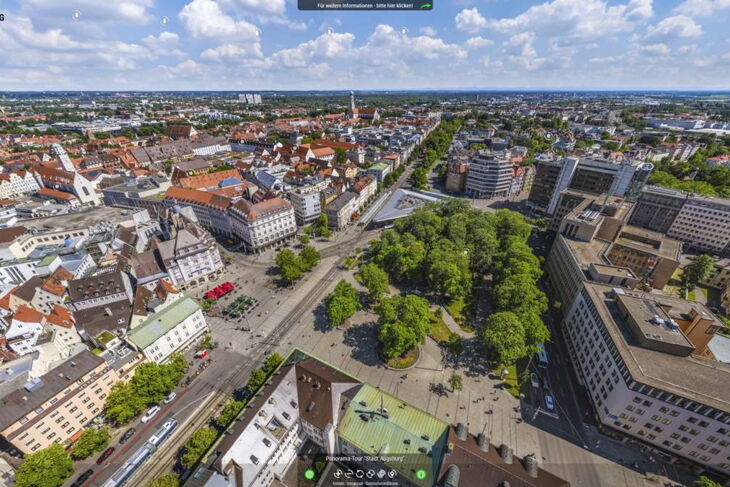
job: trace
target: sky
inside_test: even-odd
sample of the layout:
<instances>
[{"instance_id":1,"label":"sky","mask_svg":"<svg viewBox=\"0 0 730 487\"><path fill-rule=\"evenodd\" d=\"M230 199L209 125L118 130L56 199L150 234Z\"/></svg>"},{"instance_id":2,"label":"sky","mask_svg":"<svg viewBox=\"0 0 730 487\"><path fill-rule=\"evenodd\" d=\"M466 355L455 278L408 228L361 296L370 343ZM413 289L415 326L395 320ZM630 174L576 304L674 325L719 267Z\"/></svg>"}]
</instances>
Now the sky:
<instances>
[{"instance_id":1,"label":"sky","mask_svg":"<svg viewBox=\"0 0 730 487\"><path fill-rule=\"evenodd\" d=\"M639 89L730 90L730 0L435 0L432 11L298 11L296 0L0 0L0 11L6 18L0 25L0 90L259 90L542 89Z\"/></svg>"}]
</instances>

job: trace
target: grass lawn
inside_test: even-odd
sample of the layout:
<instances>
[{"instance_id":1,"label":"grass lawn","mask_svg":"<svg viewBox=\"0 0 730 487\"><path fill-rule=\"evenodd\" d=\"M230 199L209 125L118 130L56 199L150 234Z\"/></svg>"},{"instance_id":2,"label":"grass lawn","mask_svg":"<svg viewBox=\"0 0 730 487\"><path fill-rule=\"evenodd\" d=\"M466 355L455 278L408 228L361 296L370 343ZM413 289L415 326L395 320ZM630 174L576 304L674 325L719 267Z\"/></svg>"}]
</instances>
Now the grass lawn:
<instances>
[{"instance_id":1,"label":"grass lawn","mask_svg":"<svg viewBox=\"0 0 730 487\"><path fill-rule=\"evenodd\" d=\"M389 360L385 363L390 367L396 369L404 369L409 367L413 365L418 359L420 353L418 348L414 348L401 357L397 357Z\"/></svg>"},{"instance_id":2,"label":"grass lawn","mask_svg":"<svg viewBox=\"0 0 730 487\"><path fill-rule=\"evenodd\" d=\"M467 306L466 300L462 297L455 299L450 303L446 307L449 313L456 322L463 330L468 332L472 332L473 330L469 325L467 318L464 314Z\"/></svg>"},{"instance_id":3,"label":"grass lawn","mask_svg":"<svg viewBox=\"0 0 730 487\"><path fill-rule=\"evenodd\" d=\"M441 343L445 343L449 340L451 333L448 327L444 322L442 318L438 318L435 314L431 319L431 325L429 335L436 341Z\"/></svg>"},{"instance_id":4,"label":"grass lawn","mask_svg":"<svg viewBox=\"0 0 730 487\"><path fill-rule=\"evenodd\" d=\"M529 380L522 384L519 383L519 374L527 364L530 361L526 359L514 365L507 366L508 372L504 382L506 390L515 398L519 398L521 393L523 393L527 399L530 393ZM498 366L493 373L498 376L501 376L503 366Z\"/></svg>"},{"instance_id":5,"label":"grass lawn","mask_svg":"<svg viewBox=\"0 0 730 487\"><path fill-rule=\"evenodd\" d=\"M693 290L689 292L687 296L687 299L692 301L696 300L696 295L695 290Z\"/></svg>"}]
</instances>

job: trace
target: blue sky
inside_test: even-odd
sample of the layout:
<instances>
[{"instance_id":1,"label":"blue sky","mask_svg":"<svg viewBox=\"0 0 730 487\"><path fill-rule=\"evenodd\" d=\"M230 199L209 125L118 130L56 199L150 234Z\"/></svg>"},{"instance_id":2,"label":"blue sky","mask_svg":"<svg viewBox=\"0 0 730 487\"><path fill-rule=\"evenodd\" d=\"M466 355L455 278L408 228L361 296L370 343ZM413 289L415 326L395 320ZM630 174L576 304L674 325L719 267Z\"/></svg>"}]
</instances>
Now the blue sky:
<instances>
[{"instance_id":1,"label":"blue sky","mask_svg":"<svg viewBox=\"0 0 730 487\"><path fill-rule=\"evenodd\" d=\"M294 0L0 0L0 11L6 18L0 25L0 90L108 90L225 89L235 90L308 89L438 89L442 88L519 89L730 89L730 0L435 0L432 12L299 12Z\"/></svg>"}]
</instances>

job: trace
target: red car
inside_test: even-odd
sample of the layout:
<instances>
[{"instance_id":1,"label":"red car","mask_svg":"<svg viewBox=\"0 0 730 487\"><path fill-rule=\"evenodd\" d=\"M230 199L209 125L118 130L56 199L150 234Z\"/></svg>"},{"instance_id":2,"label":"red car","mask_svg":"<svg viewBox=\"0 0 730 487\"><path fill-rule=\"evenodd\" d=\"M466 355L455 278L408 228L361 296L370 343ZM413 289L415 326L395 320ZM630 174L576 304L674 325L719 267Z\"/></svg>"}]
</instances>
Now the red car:
<instances>
[{"instance_id":1,"label":"red car","mask_svg":"<svg viewBox=\"0 0 730 487\"><path fill-rule=\"evenodd\" d=\"M199 359L205 359L208 355L208 351L206 350L201 350L197 352L196 351L195 357Z\"/></svg>"},{"instance_id":2,"label":"red car","mask_svg":"<svg viewBox=\"0 0 730 487\"><path fill-rule=\"evenodd\" d=\"M109 447L104 451L96 461L97 465L99 465L106 461L110 456L114 453L115 449L114 447Z\"/></svg>"}]
</instances>

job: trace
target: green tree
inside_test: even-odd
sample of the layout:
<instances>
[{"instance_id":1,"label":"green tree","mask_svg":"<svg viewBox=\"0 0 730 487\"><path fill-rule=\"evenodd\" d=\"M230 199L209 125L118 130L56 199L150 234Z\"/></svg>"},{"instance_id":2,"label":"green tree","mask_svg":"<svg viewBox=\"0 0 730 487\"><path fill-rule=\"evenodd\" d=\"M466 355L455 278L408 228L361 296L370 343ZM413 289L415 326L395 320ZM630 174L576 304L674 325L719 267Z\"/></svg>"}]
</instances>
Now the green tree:
<instances>
[{"instance_id":1,"label":"green tree","mask_svg":"<svg viewBox=\"0 0 730 487\"><path fill-rule=\"evenodd\" d=\"M155 404L162 400L174 387L176 382L175 376L172 373L172 369L165 366L161 366L155 363L145 363L138 366L131 380L131 384L135 394L143 398L147 405Z\"/></svg>"},{"instance_id":2,"label":"green tree","mask_svg":"<svg viewBox=\"0 0 730 487\"><path fill-rule=\"evenodd\" d=\"M194 467L200 459L212 445L217 438L218 434L214 428L210 427L203 427L194 433L183 446L183 453L179 461L183 467L190 469Z\"/></svg>"},{"instance_id":3,"label":"green tree","mask_svg":"<svg viewBox=\"0 0 730 487\"><path fill-rule=\"evenodd\" d=\"M426 189L428 182L428 174L425 168L420 167L414 171L411 176L412 180L413 187L417 189Z\"/></svg>"},{"instance_id":4,"label":"green tree","mask_svg":"<svg viewBox=\"0 0 730 487\"><path fill-rule=\"evenodd\" d=\"M519 359L528 355L528 349L526 345L526 336L524 327L517 315L511 312L500 312L491 315L482 333L481 338L487 347L493 354L496 361L502 364L509 365L513 364Z\"/></svg>"},{"instance_id":5,"label":"green tree","mask_svg":"<svg viewBox=\"0 0 730 487\"><path fill-rule=\"evenodd\" d=\"M306 234L299 236L299 240L301 244L306 245L310 243L311 239L310 235ZM310 228L312 227L308 227L306 228Z\"/></svg>"},{"instance_id":6,"label":"green tree","mask_svg":"<svg viewBox=\"0 0 730 487\"><path fill-rule=\"evenodd\" d=\"M692 262L685 266L682 278L683 287L687 293L688 292L695 288L699 283L707 279L712 271L714 266L714 260L709 255L701 254L692 259Z\"/></svg>"},{"instance_id":7,"label":"green tree","mask_svg":"<svg viewBox=\"0 0 730 487\"><path fill-rule=\"evenodd\" d=\"M339 326L352 316L357 312L357 307L353 301L343 296L335 295L328 300L326 306L326 310L328 321L331 327Z\"/></svg>"},{"instance_id":8,"label":"green tree","mask_svg":"<svg viewBox=\"0 0 730 487\"><path fill-rule=\"evenodd\" d=\"M347 155L346 151L342 148L337 147L339 148L335 148L335 158L336 164L341 165L346 163L347 161Z\"/></svg>"},{"instance_id":9,"label":"green tree","mask_svg":"<svg viewBox=\"0 0 730 487\"><path fill-rule=\"evenodd\" d=\"M305 246L300 253L300 259L303 265L304 271L309 271L315 267L319 263L320 259L320 254L314 247L310 246Z\"/></svg>"},{"instance_id":10,"label":"green tree","mask_svg":"<svg viewBox=\"0 0 730 487\"><path fill-rule=\"evenodd\" d=\"M164 474L154 479L147 484L147 487L179 487L180 483L179 476L174 473L167 473L169 474Z\"/></svg>"},{"instance_id":11,"label":"green tree","mask_svg":"<svg viewBox=\"0 0 730 487\"><path fill-rule=\"evenodd\" d=\"M271 375L279 366L283 363L284 359L278 352L273 352L266 358L262 369L267 376Z\"/></svg>"},{"instance_id":12,"label":"green tree","mask_svg":"<svg viewBox=\"0 0 730 487\"><path fill-rule=\"evenodd\" d=\"M540 314L547 310L547 299L545 295L536 285L534 281L529 275L517 274L508 277L503 281L495 286L494 291L495 304L499 311L512 311L518 314L529 312L534 312Z\"/></svg>"},{"instance_id":13,"label":"green tree","mask_svg":"<svg viewBox=\"0 0 730 487\"><path fill-rule=\"evenodd\" d=\"M389 283L387 273L380 267L377 264L369 263L361 267L358 274L363 284L368 290L370 296L373 301L378 301L385 295L389 293Z\"/></svg>"},{"instance_id":14,"label":"green tree","mask_svg":"<svg viewBox=\"0 0 730 487\"><path fill-rule=\"evenodd\" d=\"M100 452L105 449L108 444L110 439L110 435L107 428L102 428L98 429L94 428L90 428L83 431L83 432L73 445L71 456L74 460L84 459L96 452Z\"/></svg>"},{"instance_id":15,"label":"green tree","mask_svg":"<svg viewBox=\"0 0 730 487\"><path fill-rule=\"evenodd\" d=\"M325 300L325 307L329 323L331 327L339 326L352 316L360 307L358 292L349 282L342 280L337 285L334 290Z\"/></svg>"},{"instance_id":16,"label":"green tree","mask_svg":"<svg viewBox=\"0 0 730 487\"><path fill-rule=\"evenodd\" d=\"M716 482L705 476L700 476L698 479L693 482L693 487L722 487L722 483Z\"/></svg>"},{"instance_id":17,"label":"green tree","mask_svg":"<svg viewBox=\"0 0 730 487\"><path fill-rule=\"evenodd\" d=\"M251 374L247 383L246 387L251 394L255 393L265 382L267 378L267 374L261 369L255 369Z\"/></svg>"},{"instance_id":18,"label":"green tree","mask_svg":"<svg viewBox=\"0 0 730 487\"><path fill-rule=\"evenodd\" d=\"M284 249L278 253L275 259L275 262L279 268L283 279L291 284L296 280L302 277L304 270L303 262L291 249Z\"/></svg>"},{"instance_id":19,"label":"green tree","mask_svg":"<svg viewBox=\"0 0 730 487\"><path fill-rule=\"evenodd\" d=\"M449 379L449 386L453 392L458 391L459 391L463 389L462 378L459 374L453 373L452 374Z\"/></svg>"},{"instance_id":20,"label":"green tree","mask_svg":"<svg viewBox=\"0 0 730 487\"><path fill-rule=\"evenodd\" d=\"M23 462L16 472L15 487L59 487L74 473L73 462L61 445L55 444L26 456Z\"/></svg>"},{"instance_id":21,"label":"green tree","mask_svg":"<svg viewBox=\"0 0 730 487\"><path fill-rule=\"evenodd\" d=\"M506 248L512 237L517 237L519 241L526 242L531 232L530 226L522 215L510 210L502 209L495 212L495 227L503 248Z\"/></svg>"},{"instance_id":22,"label":"green tree","mask_svg":"<svg viewBox=\"0 0 730 487\"><path fill-rule=\"evenodd\" d=\"M233 422L234 419L238 416L245 406L246 403L242 401L237 401L231 398L224 406L222 411L215 419L215 424L221 429L223 429Z\"/></svg>"},{"instance_id":23,"label":"green tree","mask_svg":"<svg viewBox=\"0 0 730 487\"><path fill-rule=\"evenodd\" d=\"M125 424L143 411L146 406L146 400L135 392L130 382L123 381L115 383L106 400L104 408L106 416L109 420L116 424L121 425Z\"/></svg>"},{"instance_id":24,"label":"green tree","mask_svg":"<svg viewBox=\"0 0 730 487\"><path fill-rule=\"evenodd\" d=\"M380 330L379 339L382 345L383 353L387 358L393 358L401 356L424 341L429 330L431 314L428 301L418 296L412 295L407 295L383 299L376 309L379 319Z\"/></svg>"}]
</instances>

